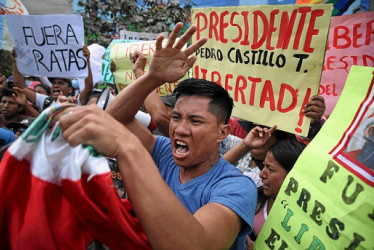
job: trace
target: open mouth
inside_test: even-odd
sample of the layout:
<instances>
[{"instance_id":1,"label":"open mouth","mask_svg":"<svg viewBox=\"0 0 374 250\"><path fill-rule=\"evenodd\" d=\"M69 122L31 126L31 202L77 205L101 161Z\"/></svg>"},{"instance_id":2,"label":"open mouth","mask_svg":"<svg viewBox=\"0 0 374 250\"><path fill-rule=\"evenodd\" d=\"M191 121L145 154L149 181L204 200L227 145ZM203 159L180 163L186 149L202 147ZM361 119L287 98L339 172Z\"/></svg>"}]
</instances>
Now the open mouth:
<instances>
[{"instance_id":1,"label":"open mouth","mask_svg":"<svg viewBox=\"0 0 374 250\"><path fill-rule=\"evenodd\" d=\"M186 143L177 140L175 143L176 147L176 152L183 154L187 153L189 150L189 149Z\"/></svg>"},{"instance_id":2,"label":"open mouth","mask_svg":"<svg viewBox=\"0 0 374 250\"><path fill-rule=\"evenodd\" d=\"M52 95L54 96L58 96L60 93L61 92L60 89L53 89Z\"/></svg>"},{"instance_id":3,"label":"open mouth","mask_svg":"<svg viewBox=\"0 0 374 250\"><path fill-rule=\"evenodd\" d=\"M189 149L188 145L184 142L179 140L175 140L174 149L174 154L173 154L175 158L181 160L186 157L187 157L188 153L189 153Z\"/></svg>"}]
</instances>

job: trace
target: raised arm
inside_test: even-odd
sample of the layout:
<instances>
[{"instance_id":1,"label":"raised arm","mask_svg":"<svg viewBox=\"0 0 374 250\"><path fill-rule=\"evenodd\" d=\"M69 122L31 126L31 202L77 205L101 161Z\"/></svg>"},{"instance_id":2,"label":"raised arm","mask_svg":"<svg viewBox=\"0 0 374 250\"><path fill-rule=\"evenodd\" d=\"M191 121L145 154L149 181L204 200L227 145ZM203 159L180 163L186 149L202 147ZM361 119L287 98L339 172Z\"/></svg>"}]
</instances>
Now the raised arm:
<instances>
[{"instance_id":1,"label":"raised arm","mask_svg":"<svg viewBox=\"0 0 374 250\"><path fill-rule=\"evenodd\" d=\"M169 124L170 118L167 111L165 105L157 93L155 88L147 97L144 102L145 108L152 118L157 127L163 135L169 137ZM133 71L136 78L141 77L146 72L144 70L147 62L147 58L138 51L136 51L129 56L133 65Z\"/></svg>"},{"instance_id":2,"label":"raised arm","mask_svg":"<svg viewBox=\"0 0 374 250\"><path fill-rule=\"evenodd\" d=\"M13 87L13 90L16 92L13 95L14 98L19 105L23 107L27 114L28 114L33 117L35 117L39 116L40 113L37 110L27 103L27 98L24 90L21 89L17 87Z\"/></svg>"},{"instance_id":3,"label":"raised arm","mask_svg":"<svg viewBox=\"0 0 374 250\"><path fill-rule=\"evenodd\" d=\"M324 97L320 96L317 95L312 97L310 101L307 103L305 108L303 112L305 116L310 117L311 119L310 128L307 136L310 140L314 138L315 136L319 131L324 123L324 121L322 118L326 109Z\"/></svg>"},{"instance_id":4,"label":"raised arm","mask_svg":"<svg viewBox=\"0 0 374 250\"><path fill-rule=\"evenodd\" d=\"M89 97L93 89L93 79L91 67L90 62L90 52L86 45L84 45L83 50L84 56L86 57L88 70L88 75L85 79L85 86L79 96L79 100L82 105L86 105L89 99Z\"/></svg>"},{"instance_id":5,"label":"raised arm","mask_svg":"<svg viewBox=\"0 0 374 250\"><path fill-rule=\"evenodd\" d=\"M135 115L144 101L151 92L159 86L166 82L174 82L184 76L187 71L191 68L196 60L196 56L191 56L198 48L205 44L207 38L202 38L183 51L181 50L195 32L197 26L192 26L176 41L177 37L183 26L183 23L178 23L172 31L164 48L162 47L163 35L159 36L156 41L156 46L155 53L151 61L149 71L129 85L117 95L109 106L106 111L116 119L127 126L140 140L150 153L151 152L156 138L146 129L134 120Z\"/></svg>"},{"instance_id":6,"label":"raised arm","mask_svg":"<svg viewBox=\"0 0 374 250\"><path fill-rule=\"evenodd\" d=\"M223 155L223 158L229 162L234 165L247 153L251 150L254 149L262 147L268 142L271 137L277 126L275 124L272 128L268 129L269 128L264 128L257 126L251 130L243 140L233 148L227 152Z\"/></svg>"},{"instance_id":7,"label":"raised arm","mask_svg":"<svg viewBox=\"0 0 374 250\"><path fill-rule=\"evenodd\" d=\"M228 249L234 241L241 228L241 219L232 210L218 203L209 203L200 208L193 216L182 204L167 185L161 176L153 160L138 138L125 127L95 105L87 105L85 106L72 108L68 114L61 117L60 122L64 137L73 147L81 143L92 145L95 149L109 157L116 158L122 175L124 179L124 183L135 212L154 249Z\"/></svg>"},{"instance_id":8,"label":"raised arm","mask_svg":"<svg viewBox=\"0 0 374 250\"><path fill-rule=\"evenodd\" d=\"M25 83L24 77L21 75L19 71L16 62L16 53L14 48L11 53L11 57L13 66L13 74L15 87L19 87L18 88L23 90L28 100L35 104L36 102L36 93L32 90L27 87Z\"/></svg>"},{"instance_id":9,"label":"raised arm","mask_svg":"<svg viewBox=\"0 0 374 250\"><path fill-rule=\"evenodd\" d=\"M206 42L206 38L202 38L183 51L181 50L191 37L196 30L196 26L191 26L181 37L178 41L176 41L177 37L183 26L183 23L178 23L172 31L164 48L162 47L163 35L159 36L156 41L156 48L155 53L151 61L149 71L140 77L120 92L107 109L106 111L119 121L125 124L133 119L134 116L148 95L155 89L166 82L174 82L184 76L187 71L191 68L196 60L196 56L191 56L194 52ZM126 112L122 112L124 107L126 107Z\"/></svg>"}]
</instances>

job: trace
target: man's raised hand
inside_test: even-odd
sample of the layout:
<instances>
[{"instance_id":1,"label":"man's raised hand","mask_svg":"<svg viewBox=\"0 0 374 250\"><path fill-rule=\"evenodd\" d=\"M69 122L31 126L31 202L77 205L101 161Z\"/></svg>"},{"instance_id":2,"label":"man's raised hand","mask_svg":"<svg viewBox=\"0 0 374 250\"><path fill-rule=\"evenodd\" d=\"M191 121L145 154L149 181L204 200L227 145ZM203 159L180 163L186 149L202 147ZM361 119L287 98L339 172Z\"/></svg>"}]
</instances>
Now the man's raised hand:
<instances>
[{"instance_id":1,"label":"man's raised hand","mask_svg":"<svg viewBox=\"0 0 374 250\"><path fill-rule=\"evenodd\" d=\"M151 74L153 78L161 82L174 82L178 80L185 75L186 72L192 67L196 60L196 56L191 56L193 53L206 43L207 39L203 37L194 43L189 47L182 52L182 48L186 45L188 41L196 31L196 26L194 25L189 28L177 41L177 38L179 33L183 27L183 23L177 23L170 35L166 44L165 47L162 47L162 42L165 36L161 35L156 39L156 50L151 62L149 70L149 74Z\"/></svg>"}]
</instances>

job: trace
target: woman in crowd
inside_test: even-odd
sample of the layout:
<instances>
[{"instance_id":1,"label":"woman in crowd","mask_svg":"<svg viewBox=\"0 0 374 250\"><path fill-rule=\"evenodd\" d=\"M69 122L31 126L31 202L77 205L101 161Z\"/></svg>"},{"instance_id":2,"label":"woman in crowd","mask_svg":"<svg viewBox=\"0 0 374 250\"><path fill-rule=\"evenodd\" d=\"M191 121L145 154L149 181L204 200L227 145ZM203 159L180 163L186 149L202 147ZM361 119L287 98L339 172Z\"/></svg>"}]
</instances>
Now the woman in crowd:
<instances>
[{"instance_id":1,"label":"woman in crowd","mask_svg":"<svg viewBox=\"0 0 374 250\"><path fill-rule=\"evenodd\" d=\"M296 140L282 140L276 142L271 146L266 154L264 167L259 175L262 180L263 185L259 189L258 206L257 204L256 213L254 219L254 228L252 234L247 237L247 249L253 249L254 241L261 230L273 205L284 180L293 167L300 155L306 146L303 143Z\"/></svg>"}]
</instances>

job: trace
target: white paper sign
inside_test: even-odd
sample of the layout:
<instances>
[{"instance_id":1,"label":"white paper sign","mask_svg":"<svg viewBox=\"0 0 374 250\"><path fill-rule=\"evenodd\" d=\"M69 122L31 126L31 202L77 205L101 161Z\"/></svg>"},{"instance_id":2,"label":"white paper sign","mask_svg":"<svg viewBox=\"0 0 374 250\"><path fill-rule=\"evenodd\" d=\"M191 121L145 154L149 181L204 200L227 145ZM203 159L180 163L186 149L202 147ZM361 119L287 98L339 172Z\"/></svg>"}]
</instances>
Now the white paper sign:
<instances>
[{"instance_id":1,"label":"white paper sign","mask_svg":"<svg viewBox=\"0 0 374 250\"><path fill-rule=\"evenodd\" d=\"M142 40L146 41L151 40L156 40L159 35L162 34L163 34L166 39L168 36L168 32L156 33L137 32L135 32L124 30L120 30L120 39L123 40Z\"/></svg>"},{"instance_id":2,"label":"white paper sign","mask_svg":"<svg viewBox=\"0 0 374 250\"><path fill-rule=\"evenodd\" d=\"M16 60L19 71L22 75L54 77L76 78L84 78L88 75L86 58L83 54L84 38L84 29L82 16L77 15L6 15L9 31L15 45L17 55Z\"/></svg>"}]
</instances>

